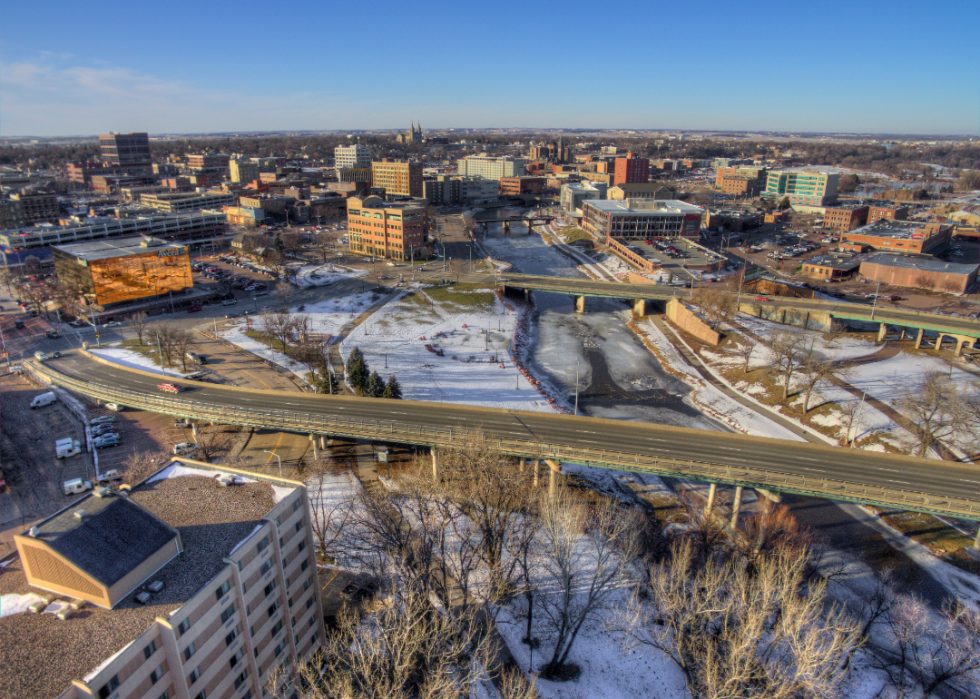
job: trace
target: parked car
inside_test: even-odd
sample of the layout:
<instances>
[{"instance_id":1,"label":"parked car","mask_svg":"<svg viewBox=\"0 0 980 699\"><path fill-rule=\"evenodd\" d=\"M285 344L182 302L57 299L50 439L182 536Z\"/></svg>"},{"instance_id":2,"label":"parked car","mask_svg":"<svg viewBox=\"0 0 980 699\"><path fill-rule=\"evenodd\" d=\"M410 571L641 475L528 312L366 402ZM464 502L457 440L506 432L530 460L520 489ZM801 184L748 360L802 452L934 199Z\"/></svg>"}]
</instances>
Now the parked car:
<instances>
[{"instance_id":1,"label":"parked car","mask_svg":"<svg viewBox=\"0 0 980 699\"><path fill-rule=\"evenodd\" d=\"M90 420L90 425L111 424L116 420L115 416L108 415L104 415Z\"/></svg>"},{"instance_id":2,"label":"parked car","mask_svg":"<svg viewBox=\"0 0 980 699\"><path fill-rule=\"evenodd\" d=\"M99 448L106 448L119 446L120 442L119 436L115 433L110 435L105 435L94 440L93 443L94 447Z\"/></svg>"},{"instance_id":3,"label":"parked car","mask_svg":"<svg viewBox=\"0 0 980 699\"><path fill-rule=\"evenodd\" d=\"M122 481L123 477L121 473L116 469L110 469L103 473L96 481L100 484L110 484L116 482Z\"/></svg>"},{"instance_id":4,"label":"parked car","mask_svg":"<svg viewBox=\"0 0 980 699\"><path fill-rule=\"evenodd\" d=\"M114 432L116 428L112 423L105 423L91 428L91 432L93 437L98 437L110 433Z\"/></svg>"},{"instance_id":5,"label":"parked car","mask_svg":"<svg viewBox=\"0 0 980 699\"><path fill-rule=\"evenodd\" d=\"M174 444L173 453L176 455L187 455L196 452L200 447L199 443L186 442Z\"/></svg>"},{"instance_id":6,"label":"parked car","mask_svg":"<svg viewBox=\"0 0 980 699\"><path fill-rule=\"evenodd\" d=\"M50 330L45 333L45 334L47 338L52 339L58 339L61 337L60 333L56 330Z\"/></svg>"},{"instance_id":7,"label":"parked car","mask_svg":"<svg viewBox=\"0 0 980 699\"><path fill-rule=\"evenodd\" d=\"M192 313L199 312L202 310L202 306L197 305L189 308L187 310L188 313Z\"/></svg>"}]
</instances>

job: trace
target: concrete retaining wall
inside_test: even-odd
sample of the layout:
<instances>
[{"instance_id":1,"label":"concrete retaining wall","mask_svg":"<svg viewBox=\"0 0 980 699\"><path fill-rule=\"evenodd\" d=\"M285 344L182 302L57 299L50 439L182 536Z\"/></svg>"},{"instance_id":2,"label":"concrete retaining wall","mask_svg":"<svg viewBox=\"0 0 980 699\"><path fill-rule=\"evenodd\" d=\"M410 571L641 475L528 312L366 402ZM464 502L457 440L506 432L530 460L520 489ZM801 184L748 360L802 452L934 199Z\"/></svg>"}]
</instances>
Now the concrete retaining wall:
<instances>
[{"instance_id":1,"label":"concrete retaining wall","mask_svg":"<svg viewBox=\"0 0 980 699\"><path fill-rule=\"evenodd\" d=\"M683 304L673 297L666 305L666 315L676 326L707 344L718 345L722 339L722 335L707 325Z\"/></svg>"}]
</instances>

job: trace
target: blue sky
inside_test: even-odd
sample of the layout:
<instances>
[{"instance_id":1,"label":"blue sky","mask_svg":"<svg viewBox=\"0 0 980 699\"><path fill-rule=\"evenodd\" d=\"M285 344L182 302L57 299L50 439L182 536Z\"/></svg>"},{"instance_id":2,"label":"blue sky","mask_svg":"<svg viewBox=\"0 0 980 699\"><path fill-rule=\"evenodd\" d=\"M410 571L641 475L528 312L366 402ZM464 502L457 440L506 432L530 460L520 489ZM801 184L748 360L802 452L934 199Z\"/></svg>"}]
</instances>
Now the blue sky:
<instances>
[{"instance_id":1,"label":"blue sky","mask_svg":"<svg viewBox=\"0 0 980 699\"><path fill-rule=\"evenodd\" d=\"M474 127L651 128L977 134L980 127L980 53L977 49L980 7L976 0L825 2L680 3L524 2L264 2L246 3L202 2L137 3L34 0L30 3L5 3L0 38L0 135L73 135L136 130L163 133L251 130L404 128L414 118L427 128Z\"/></svg>"}]
</instances>

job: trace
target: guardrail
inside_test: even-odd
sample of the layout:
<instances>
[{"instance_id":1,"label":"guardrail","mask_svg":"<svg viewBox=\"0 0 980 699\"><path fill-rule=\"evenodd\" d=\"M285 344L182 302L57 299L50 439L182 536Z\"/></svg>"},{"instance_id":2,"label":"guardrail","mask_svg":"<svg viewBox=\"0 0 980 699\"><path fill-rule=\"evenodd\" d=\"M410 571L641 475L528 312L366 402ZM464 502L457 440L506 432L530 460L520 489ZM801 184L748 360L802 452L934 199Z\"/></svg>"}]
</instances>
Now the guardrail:
<instances>
[{"instance_id":1,"label":"guardrail","mask_svg":"<svg viewBox=\"0 0 980 699\"><path fill-rule=\"evenodd\" d=\"M959 498L951 498L838 481L703 462L653 458L624 452L575 448L529 440L500 439L484 432L483 437L500 453L515 456L587 464L596 466L801 494L980 520L980 502ZM34 364L33 369L55 383L87 396L136 408L165 413L191 419L310 434L316 433L432 447L458 446L477 435L477 429L458 427L435 427L391 420L358 419L281 410L249 409L116 388L74 379L42 365Z\"/></svg>"}]
</instances>

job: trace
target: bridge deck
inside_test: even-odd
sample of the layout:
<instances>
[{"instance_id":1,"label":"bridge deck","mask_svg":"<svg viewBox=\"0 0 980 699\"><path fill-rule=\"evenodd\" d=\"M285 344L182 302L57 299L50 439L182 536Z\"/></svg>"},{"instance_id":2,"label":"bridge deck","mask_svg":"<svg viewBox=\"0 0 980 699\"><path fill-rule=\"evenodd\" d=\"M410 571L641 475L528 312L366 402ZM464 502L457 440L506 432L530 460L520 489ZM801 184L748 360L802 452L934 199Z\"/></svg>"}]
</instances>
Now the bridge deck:
<instances>
[{"instance_id":1,"label":"bridge deck","mask_svg":"<svg viewBox=\"0 0 980 699\"><path fill-rule=\"evenodd\" d=\"M327 434L427 446L448 446L481 431L503 453L637 471L883 505L980 520L980 468L970 465L724 433L632 422L447 404L286 393L175 380L193 389L174 396L156 390L161 376L104 363L77 352L42 364L31 362L32 368L56 384L80 394L143 409L194 419L304 433Z\"/></svg>"}]
</instances>

